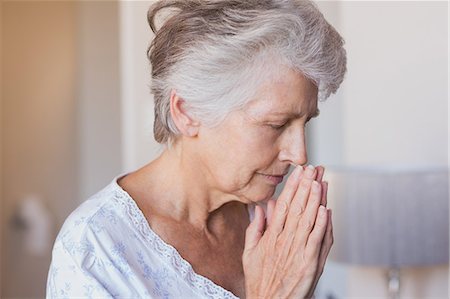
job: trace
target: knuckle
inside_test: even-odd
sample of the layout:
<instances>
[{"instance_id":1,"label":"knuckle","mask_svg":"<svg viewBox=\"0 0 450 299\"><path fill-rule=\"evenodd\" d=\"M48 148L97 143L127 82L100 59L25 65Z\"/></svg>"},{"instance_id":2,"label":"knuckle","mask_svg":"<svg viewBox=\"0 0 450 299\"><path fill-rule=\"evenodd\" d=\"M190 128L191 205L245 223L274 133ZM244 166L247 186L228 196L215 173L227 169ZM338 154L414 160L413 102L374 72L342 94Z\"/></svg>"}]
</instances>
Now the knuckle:
<instances>
[{"instance_id":1,"label":"knuckle","mask_svg":"<svg viewBox=\"0 0 450 299\"><path fill-rule=\"evenodd\" d=\"M294 210L294 216L297 218L299 218L303 216L304 214L304 208L300 206L301 207L299 207Z\"/></svg>"},{"instance_id":2,"label":"knuckle","mask_svg":"<svg viewBox=\"0 0 450 299\"><path fill-rule=\"evenodd\" d=\"M269 229L265 234L266 237L267 235L267 242L272 244L276 244L279 237L279 232Z\"/></svg>"},{"instance_id":3,"label":"knuckle","mask_svg":"<svg viewBox=\"0 0 450 299\"><path fill-rule=\"evenodd\" d=\"M298 181L297 181L291 176L290 176L286 183L285 188L295 188L298 183Z\"/></svg>"},{"instance_id":4,"label":"knuckle","mask_svg":"<svg viewBox=\"0 0 450 299\"><path fill-rule=\"evenodd\" d=\"M282 215L286 215L288 211L288 205L285 200L283 200L277 201L277 205L276 203L278 210L278 212L282 214Z\"/></svg>"},{"instance_id":5,"label":"knuckle","mask_svg":"<svg viewBox=\"0 0 450 299\"><path fill-rule=\"evenodd\" d=\"M310 186L312 182L312 180L308 179L303 179L300 184L300 186L304 189L308 189Z\"/></svg>"},{"instance_id":6,"label":"knuckle","mask_svg":"<svg viewBox=\"0 0 450 299\"><path fill-rule=\"evenodd\" d=\"M327 234L328 234L329 229L329 225L325 214L324 217L320 217L323 215L320 215L319 211L317 211L317 215L316 216L317 220L317 224L320 228L324 229L324 233Z\"/></svg>"},{"instance_id":7,"label":"knuckle","mask_svg":"<svg viewBox=\"0 0 450 299\"><path fill-rule=\"evenodd\" d=\"M311 231L314 227L315 224L313 220L309 218L306 218L304 221L304 228L309 231Z\"/></svg>"}]
</instances>

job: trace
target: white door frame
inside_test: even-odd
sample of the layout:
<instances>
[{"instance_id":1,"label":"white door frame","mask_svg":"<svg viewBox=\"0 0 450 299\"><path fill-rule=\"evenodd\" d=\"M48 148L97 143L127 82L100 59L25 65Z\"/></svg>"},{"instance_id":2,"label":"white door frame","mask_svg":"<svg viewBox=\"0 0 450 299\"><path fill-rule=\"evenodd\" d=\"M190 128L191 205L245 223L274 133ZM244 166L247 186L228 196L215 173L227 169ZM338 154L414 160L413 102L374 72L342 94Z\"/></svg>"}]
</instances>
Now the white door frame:
<instances>
[{"instance_id":1,"label":"white door frame","mask_svg":"<svg viewBox=\"0 0 450 299\"><path fill-rule=\"evenodd\" d=\"M150 81L150 68L148 60L146 56L146 51L153 35L147 22L147 11L149 7L154 1L120 1L119 9L120 21L121 78L122 128L122 135L123 171L128 172L141 166L157 156L160 151L161 147L153 138L153 120L154 116L153 107L153 98L149 91Z\"/></svg>"}]
</instances>

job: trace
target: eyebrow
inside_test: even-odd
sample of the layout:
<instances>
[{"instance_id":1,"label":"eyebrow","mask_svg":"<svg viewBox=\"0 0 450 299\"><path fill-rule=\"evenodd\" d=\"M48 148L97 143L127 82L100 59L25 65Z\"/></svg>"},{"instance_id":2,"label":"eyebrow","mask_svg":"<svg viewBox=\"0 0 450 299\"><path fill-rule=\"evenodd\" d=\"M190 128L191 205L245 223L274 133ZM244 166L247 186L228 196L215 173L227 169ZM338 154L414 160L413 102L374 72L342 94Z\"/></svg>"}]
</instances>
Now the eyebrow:
<instances>
[{"instance_id":1,"label":"eyebrow","mask_svg":"<svg viewBox=\"0 0 450 299\"><path fill-rule=\"evenodd\" d=\"M285 112L272 112L271 115L282 116L287 116L290 118L300 118L304 116L304 114L302 113ZM321 111L317 108L313 113L308 116L308 119L314 118L318 116L319 116L320 112Z\"/></svg>"}]
</instances>

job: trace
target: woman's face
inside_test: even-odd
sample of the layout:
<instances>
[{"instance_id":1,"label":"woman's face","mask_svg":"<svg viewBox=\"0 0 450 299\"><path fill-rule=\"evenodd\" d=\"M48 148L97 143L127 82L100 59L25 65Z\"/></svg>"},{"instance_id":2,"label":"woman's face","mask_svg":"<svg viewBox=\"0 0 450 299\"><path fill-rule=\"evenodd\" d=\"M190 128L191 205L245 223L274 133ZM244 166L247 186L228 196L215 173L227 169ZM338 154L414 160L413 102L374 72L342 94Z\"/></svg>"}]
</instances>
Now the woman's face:
<instances>
[{"instance_id":1,"label":"woman's face","mask_svg":"<svg viewBox=\"0 0 450 299\"><path fill-rule=\"evenodd\" d=\"M276 187L287 173L291 164L302 165L307 162L307 157L305 139L305 125L310 118L317 115L317 90L316 86L298 73L289 69L274 81L264 84L257 93L256 97L241 110L230 113L224 121L219 126L212 128L201 127L198 137L202 149L197 154L202 171L206 176L209 186L218 191L240 197L240 201L247 203L256 202L270 198L275 191Z\"/></svg>"}]
</instances>

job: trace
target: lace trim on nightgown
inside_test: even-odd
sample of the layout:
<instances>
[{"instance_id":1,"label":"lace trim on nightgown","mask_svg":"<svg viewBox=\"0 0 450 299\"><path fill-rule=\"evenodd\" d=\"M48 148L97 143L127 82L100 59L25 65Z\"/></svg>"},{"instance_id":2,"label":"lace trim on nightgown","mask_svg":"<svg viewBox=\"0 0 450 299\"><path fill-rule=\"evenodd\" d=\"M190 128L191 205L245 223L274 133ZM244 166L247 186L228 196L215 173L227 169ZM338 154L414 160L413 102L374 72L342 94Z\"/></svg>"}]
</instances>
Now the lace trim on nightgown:
<instances>
[{"instance_id":1,"label":"lace trim on nightgown","mask_svg":"<svg viewBox=\"0 0 450 299\"><path fill-rule=\"evenodd\" d=\"M207 278L196 273L192 267L178 252L175 248L164 241L153 231L144 215L130 195L117 184L117 179L115 182L114 199L125 208L129 217L142 235L155 250L162 260L166 262L173 267L184 280L201 294L210 298L238 298L232 293Z\"/></svg>"}]
</instances>

